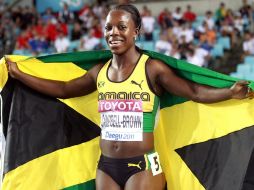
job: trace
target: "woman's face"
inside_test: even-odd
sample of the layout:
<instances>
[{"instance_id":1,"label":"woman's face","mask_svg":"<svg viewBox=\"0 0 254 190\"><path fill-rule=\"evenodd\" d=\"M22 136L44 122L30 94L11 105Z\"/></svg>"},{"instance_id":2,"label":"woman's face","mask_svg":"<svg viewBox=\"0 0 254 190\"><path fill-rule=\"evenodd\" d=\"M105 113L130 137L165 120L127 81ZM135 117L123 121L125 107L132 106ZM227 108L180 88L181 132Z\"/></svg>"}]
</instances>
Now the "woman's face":
<instances>
[{"instance_id":1,"label":"woman's face","mask_svg":"<svg viewBox=\"0 0 254 190\"><path fill-rule=\"evenodd\" d=\"M119 55L124 53L128 50L133 46L135 45L135 41L134 39L136 35L137 37L138 31L130 14L130 13L127 12L122 10L112 10L114 11L110 11L106 19L105 28L104 32L105 38L110 49L113 54L117 54Z\"/></svg>"}]
</instances>

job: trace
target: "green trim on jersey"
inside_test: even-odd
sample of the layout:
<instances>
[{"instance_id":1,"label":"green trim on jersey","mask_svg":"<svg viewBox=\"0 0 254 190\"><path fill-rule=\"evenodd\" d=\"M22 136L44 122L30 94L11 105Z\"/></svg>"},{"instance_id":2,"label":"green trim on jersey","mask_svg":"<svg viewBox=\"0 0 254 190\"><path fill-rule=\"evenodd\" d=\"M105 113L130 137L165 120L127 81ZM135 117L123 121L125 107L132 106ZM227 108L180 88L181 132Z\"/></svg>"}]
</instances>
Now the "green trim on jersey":
<instances>
[{"instance_id":1,"label":"green trim on jersey","mask_svg":"<svg viewBox=\"0 0 254 190\"><path fill-rule=\"evenodd\" d=\"M143 131L146 132L153 132L154 130L154 129L156 122L156 116L159 110L158 108L160 104L159 105L160 100L159 102L159 98L156 94L154 100L154 102L153 111L151 112L144 112L143 115Z\"/></svg>"}]
</instances>

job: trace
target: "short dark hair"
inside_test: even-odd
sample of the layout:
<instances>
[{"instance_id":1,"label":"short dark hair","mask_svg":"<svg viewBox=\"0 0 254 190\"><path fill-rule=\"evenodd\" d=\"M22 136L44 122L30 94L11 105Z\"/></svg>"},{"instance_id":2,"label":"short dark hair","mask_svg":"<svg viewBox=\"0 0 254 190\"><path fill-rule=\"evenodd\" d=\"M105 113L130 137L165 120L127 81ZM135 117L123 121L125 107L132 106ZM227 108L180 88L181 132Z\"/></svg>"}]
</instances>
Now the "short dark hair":
<instances>
[{"instance_id":1,"label":"short dark hair","mask_svg":"<svg viewBox=\"0 0 254 190\"><path fill-rule=\"evenodd\" d=\"M127 12L131 14L132 20L134 21L135 25L139 32L141 28L141 26L142 20L140 14L138 10L134 5L128 4L118 4L120 5L116 5L112 10L122 10Z\"/></svg>"}]
</instances>

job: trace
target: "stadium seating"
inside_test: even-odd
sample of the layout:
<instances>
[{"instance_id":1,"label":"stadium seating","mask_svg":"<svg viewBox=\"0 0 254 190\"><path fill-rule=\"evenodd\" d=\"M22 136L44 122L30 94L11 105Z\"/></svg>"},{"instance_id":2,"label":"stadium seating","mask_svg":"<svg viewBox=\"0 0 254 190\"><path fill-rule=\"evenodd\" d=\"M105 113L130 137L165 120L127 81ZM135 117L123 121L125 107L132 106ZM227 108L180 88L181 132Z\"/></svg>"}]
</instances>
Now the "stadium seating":
<instances>
[{"instance_id":1,"label":"stadium seating","mask_svg":"<svg viewBox=\"0 0 254 190\"><path fill-rule=\"evenodd\" d=\"M230 76L243 79L248 80L254 80L254 57L250 56L247 56L244 61L244 63L240 64L237 65L237 69L236 72L231 73ZM252 58L252 62L251 60Z\"/></svg>"},{"instance_id":2,"label":"stadium seating","mask_svg":"<svg viewBox=\"0 0 254 190\"><path fill-rule=\"evenodd\" d=\"M230 38L228 37L220 37L217 39L217 43L222 45L223 49L225 50L229 50L231 47L230 42Z\"/></svg>"},{"instance_id":3,"label":"stadium seating","mask_svg":"<svg viewBox=\"0 0 254 190\"><path fill-rule=\"evenodd\" d=\"M155 42L159 40L160 38L160 29L158 28L159 29L155 29L153 32L153 39Z\"/></svg>"},{"instance_id":4,"label":"stadium seating","mask_svg":"<svg viewBox=\"0 0 254 190\"><path fill-rule=\"evenodd\" d=\"M205 16L201 15L200 15L198 16L197 16L195 21L192 23L192 27L195 29L199 27L199 26L203 24L201 23L205 20Z\"/></svg>"},{"instance_id":5,"label":"stadium seating","mask_svg":"<svg viewBox=\"0 0 254 190\"><path fill-rule=\"evenodd\" d=\"M230 74L231 77L240 78L238 79L243 79L244 77L242 73L234 72Z\"/></svg>"},{"instance_id":6,"label":"stadium seating","mask_svg":"<svg viewBox=\"0 0 254 190\"><path fill-rule=\"evenodd\" d=\"M154 51L155 45L153 41L145 41L141 42L138 42L137 45L139 47L142 49Z\"/></svg>"},{"instance_id":7,"label":"stadium seating","mask_svg":"<svg viewBox=\"0 0 254 190\"><path fill-rule=\"evenodd\" d=\"M68 52L77 51L79 47L80 43L80 40L74 40L76 41L71 41L69 47L68 48Z\"/></svg>"},{"instance_id":8,"label":"stadium seating","mask_svg":"<svg viewBox=\"0 0 254 190\"><path fill-rule=\"evenodd\" d=\"M101 43L103 48L105 49L109 49L106 41L103 37L102 39L101 37L100 42Z\"/></svg>"},{"instance_id":9,"label":"stadium seating","mask_svg":"<svg viewBox=\"0 0 254 190\"><path fill-rule=\"evenodd\" d=\"M215 44L213 49L211 51L211 55L214 57L220 57L224 55L223 45L222 47L222 45L217 43L218 44Z\"/></svg>"},{"instance_id":10,"label":"stadium seating","mask_svg":"<svg viewBox=\"0 0 254 190\"><path fill-rule=\"evenodd\" d=\"M244 63L251 64L253 64L254 66L254 56L246 56L244 59Z\"/></svg>"}]
</instances>

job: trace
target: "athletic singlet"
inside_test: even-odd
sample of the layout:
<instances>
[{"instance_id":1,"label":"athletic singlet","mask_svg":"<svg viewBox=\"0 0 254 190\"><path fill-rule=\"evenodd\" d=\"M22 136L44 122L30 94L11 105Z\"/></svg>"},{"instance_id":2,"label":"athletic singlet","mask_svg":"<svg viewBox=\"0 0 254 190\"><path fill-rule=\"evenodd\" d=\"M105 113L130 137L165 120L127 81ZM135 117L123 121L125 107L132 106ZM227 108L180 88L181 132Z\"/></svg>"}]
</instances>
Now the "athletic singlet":
<instances>
[{"instance_id":1,"label":"athletic singlet","mask_svg":"<svg viewBox=\"0 0 254 190\"><path fill-rule=\"evenodd\" d=\"M156 117L159 106L159 98L150 90L147 79L145 68L145 64L149 57L143 54L140 58L134 69L128 78L120 82L113 82L108 77L108 69L111 63L110 59L102 68L98 74L97 78L98 100L98 110L101 115L101 139L121 141L143 141L143 132L153 132L156 121Z\"/></svg>"}]
</instances>

